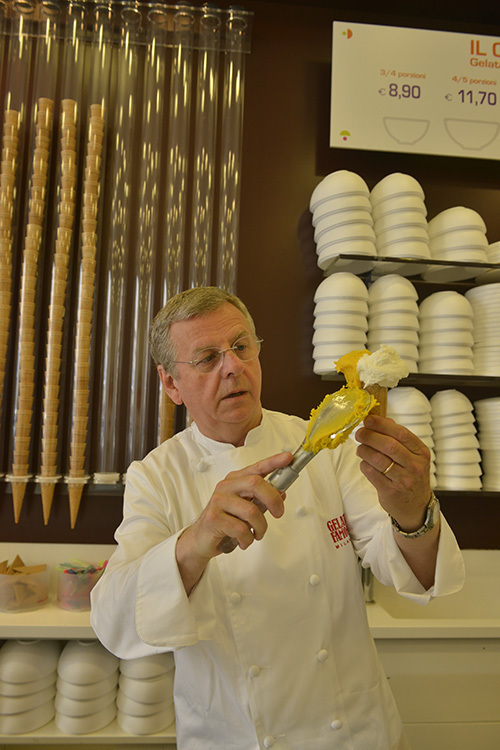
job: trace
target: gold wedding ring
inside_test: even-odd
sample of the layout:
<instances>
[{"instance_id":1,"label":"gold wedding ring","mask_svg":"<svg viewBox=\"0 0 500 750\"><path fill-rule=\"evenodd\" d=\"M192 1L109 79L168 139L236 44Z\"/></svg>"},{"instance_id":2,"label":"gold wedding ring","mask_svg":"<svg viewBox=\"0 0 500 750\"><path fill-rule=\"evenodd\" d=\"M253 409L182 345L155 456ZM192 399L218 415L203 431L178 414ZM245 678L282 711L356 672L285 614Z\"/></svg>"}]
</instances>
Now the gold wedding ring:
<instances>
[{"instance_id":1,"label":"gold wedding ring","mask_svg":"<svg viewBox=\"0 0 500 750\"><path fill-rule=\"evenodd\" d=\"M394 463L396 462L392 461L391 462L388 466L382 473L383 475L387 475L388 473L394 465Z\"/></svg>"}]
</instances>

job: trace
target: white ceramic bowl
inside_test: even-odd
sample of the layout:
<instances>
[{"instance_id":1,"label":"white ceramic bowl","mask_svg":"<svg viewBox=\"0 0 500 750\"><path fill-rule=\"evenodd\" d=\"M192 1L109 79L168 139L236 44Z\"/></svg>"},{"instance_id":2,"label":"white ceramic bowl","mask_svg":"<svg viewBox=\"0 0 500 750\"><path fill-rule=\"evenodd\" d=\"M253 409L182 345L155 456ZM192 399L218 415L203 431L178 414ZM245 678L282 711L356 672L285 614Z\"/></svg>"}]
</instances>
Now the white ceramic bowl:
<instances>
[{"instance_id":1,"label":"white ceramic bowl","mask_svg":"<svg viewBox=\"0 0 500 750\"><path fill-rule=\"evenodd\" d=\"M473 356L472 347L448 345L428 345L420 344L419 349L419 355L422 360L425 360L437 358L443 359L454 358L467 358L472 360Z\"/></svg>"},{"instance_id":2,"label":"white ceramic bowl","mask_svg":"<svg viewBox=\"0 0 500 750\"><path fill-rule=\"evenodd\" d=\"M352 312L365 315L365 317L368 313L368 305L367 301L356 298L333 298L329 299L318 300L315 304L314 311L314 315L320 315L325 313L338 312Z\"/></svg>"},{"instance_id":3,"label":"white ceramic bowl","mask_svg":"<svg viewBox=\"0 0 500 750\"><path fill-rule=\"evenodd\" d=\"M351 329L341 329L330 327L325 328L319 328L314 331L312 340L313 346L325 344L335 344L339 346L344 347L349 351L349 345L353 349L365 348L366 340L366 334L362 331Z\"/></svg>"},{"instance_id":4,"label":"white ceramic bowl","mask_svg":"<svg viewBox=\"0 0 500 750\"><path fill-rule=\"evenodd\" d=\"M478 491L482 489L482 484L479 477L457 477L453 478L448 475L441 475L438 469L436 473L437 488L439 489L451 491Z\"/></svg>"},{"instance_id":5,"label":"white ceramic bowl","mask_svg":"<svg viewBox=\"0 0 500 750\"><path fill-rule=\"evenodd\" d=\"M57 727L62 733L74 735L87 734L98 731L112 722L116 716L116 705L114 702L99 711L87 716L68 716L62 713L56 712L55 717L55 723Z\"/></svg>"},{"instance_id":6,"label":"white ceramic bowl","mask_svg":"<svg viewBox=\"0 0 500 750\"><path fill-rule=\"evenodd\" d=\"M481 457L479 450L475 449L452 450L446 451L438 451L436 448L436 460L440 466L448 464L451 465L462 464L462 465L474 463L480 463Z\"/></svg>"},{"instance_id":7,"label":"white ceramic bowl","mask_svg":"<svg viewBox=\"0 0 500 750\"><path fill-rule=\"evenodd\" d=\"M79 641L75 640L67 642L60 656L57 670L59 676L68 681L78 684L84 684L94 683L107 678L116 672L119 666L119 659L108 651L97 641Z\"/></svg>"},{"instance_id":8,"label":"white ceramic bowl","mask_svg":"<svg viewBox=\"0 0 500 750\"><path fill-rule=\"evenodd\" d=\"M369 311L372 315L380 313L395 312L408 313L418 315L419 310L417 302L415 300L408 298L401 298L399 299L389 299L376 302L370 303L369 307Z\"/></svg>"},{"instance_id":9,"label":"white ceramic bowl","mask_svg":"<svg viewBox=\"0 0 500 750\"><path fill-rule=\"evenodd\" d=\"M418 316L412 313L394 312L382 312L369 315L369 329L393 328L397 327L401 329L419 330L419 321Z\"/></svg>"},{"instance_id":10,"label":"white ceramic bowl","mask_svg":"<svg viewBox=\"0 0 500 750\"><path fill-rule=\"evenodd\" d=\"M315 345L313 348L313 358L321 360L322 359L328 358L333 361L335 361L348 352L354 349L363 349L366 347L357 344L350 347L338 342L328 343Z\"/></svg>"},{"instance_id":11,"label":"white ceramic bowl","mask_svg":"<svg viewBox=\"0 0 500 750\"><path fill-rule=\"evenodd\" d=\"M377 252L379 257L384 258L398 258L414 260L431 260L431 255L427 240L409 239L399 241L391 242L384 245L377 243Z\"/></svg>"},{"instance_id":12,"label":"white ceramic bowl","mask_svg":"<svg viewBox=\"0 0 500 750\"><path fill-rule=\"evenodd\" d=\"M431 317L420 317L420 333L422 334L441 331L457 331L459 330L472 332L474 327L473 321L471 318L464 316L458 316L454 317L448 316L440 316L436 315Z\"/></svg>"},{"instance_id":13,"label":"white ceramic bowl","mask_svg":"<svg viewBox=\"0 0 500 750\"><path fill-rule=\"evenodd\" d=\"M458 292L448 290L446 291L436 292L423 299L419 307L419 312L421 317L438 316L465 316L471 318L474 316L472 305L466 297Z\"/></svg>"},{"instance_id":14,"label":"white ceramic bowl","mask_svg":"<svg viewBox=\"0 0 500 750\"><path fill-rule=\"evenodd\" d=\"M377 346L384 343L396 347L398 343L418 345L419 341L419 335L418 331L411 329L404 329L384 327L382 328L375 328L371 327L367 334L367 339L369 346Z\"/></svg>"},{"instance_id":15,"label":"white ceramic bowl","mask_svg":"<svg viewBox=\"0 0 500 750\"><path fill-rule=\"evenodd\" d=\"M169 707L155 714L148 716L133 716L120 711L117 712L117 722L120 727L125 733L133 735L146 735L153 734L167 728L174 722L175 715L173 703Z\"/></svg>"},{"instance_id":16,"label":"white ceramic bowl","mask_svg":"<svg viewBox=\"0 0 500 750\"><path fill-rule=\"evenodd\" d=\"M334 227L323 232L317 243L318 250L326 245L353 240L368 240L375 241L375 234L373 228L368 224L356 223L354 224L345 224Z\"/></svg>"},{"instance_id":17,"label":"white ceramic bowl","mask_svg":"<svg viewBox=\"0 0 500 750\"><path fill-rule=\"evenodd\" d=\"M427 230L425 225L420 225L412 224L410 225L393 227L382 232L377 231L376 235L377 239L377 247L382 248L395 242L407 242L417 240L428 242Z\"/></svg>"},{"instance_id":18,"label":"white ceramic bowl","mask_svg":"<svg viewBox=\"0 0 500 750\"><path fill-rule=\"evenodd\" d=\"M349 210L332 213L326 215L317 221L315 227L314 236L315 242L322 236L324 232L337 227L353 225L367 225L373 228L373 219L370 211L361 209L356 210Z\"/></svg>"},{"instance_id":19,"label":"white ceramic bowl","mask_svg":"<svg viewBox=\"0 0 500 750\"><path fill-rule=\"evenodd\" d=\"M470 463L462 465L456 464L452 464L452 465L441 463L439 469L439 473L443 478L452 477L478 477L482 474L480 463Z\"/></svg>"},{"instance_id":20,"label":"white ceramic bowl","mask_svg":"<svg viewBox=\"0 0 500 750\"><path fill-rule=\"evenodd\" d=\"M362 177L356 173L346 170L338 170L326 176L316 187L311 194L310 205L310 210L314 212L315 207L322 202L336 196L357 193L362 195L369 196L369 189L366 183Z\"/></svg>"},{"instance_id":21,"label":"white ceramic bowl","mask_svg":"<svg viewBox=\"0 0 500 750\"><path fill-rule=\"evenodd\" d=\"M432 423L435 430L454 429L460 430L463 428L470 429L474 429L475 419L474 414L469 411L460 411L462 412L432 416Z\"/></svg>"},{"instance_id":22,"label":"white ceramic bowl","mask_svg":"<svg viewBox=\"0 0 500 750\"><path fill-rule=\"evenodd\" d=\"M147 703L156 703L164 701L173 696L174 672L171 671L153 678L143 679L133 679L122 673L119 678L119 690L129 697L140 702Z\"/></svg>"},{"instance_id":23,"label":"white ceramic bowl","mask_svg":"<svg viewBox=\"0 0 500 750\"><path fill-rule=\"evenodd\" d=\"M172 704L173 698L171 697L159 703L143 703L126 696L122 691L118 691L116 703L118 710L125 714L132 716L149 716L164 710L168 710Z\"/></svg>"},{"instance_id":24,"label":"white ceramic bowl","mask_svg":"<svg viewBox=\"0 0 500 750\"><path fill-rule=\"evenodd\" d=\"M409 298L414 300L418 300L418 294L414 285L405 277L395 274L389 274L378 278L369 286L368 293L370 304L391 299Z\"/></svg>"},{"instance_id":25,"label":"white ceramic bowl","mask_svg":"<svg viewBox=\"0 0 500 750\"><path fill-rule=\"evenodd\" d=\"M392 411L409 415L422 414L431 414L431 406L429 400L424 393L413 387L408 387L398 386L388 391L388 405Z\"/></svg>"},{"instance_id":26,"label":"white ceramic bowl","mask_svg":"<svg viewBox=\"0 0 500 750\"><path fill-rule=\"evenodd\" d=\"M401 194L379 201L376 205L372 207L372 216L375 221L388 214L400 212L417 212L426 218L427 214L427 208L424 201L421 197L411 194Z\"/></svg>"},{"instance_id":27,"label":"white ceramic bowl","mask_svg":"<svg viewBox=\"0 0 500 750\"><path fill-rule=\"evenodd\" d=\"M433 429L433 433L436 441L444 440L462 435L477 435L475 424L471 423L466 423L459 425L454 425L446 427Z\"/></svg>"},{"instance_id":28,"label":"white ceramic bowl","mask_svg":"<svg viewBox=\"0 0 500 750\"><path fill-rule=\"evenodd\" d=\"M477 246L469 246L458 248L437 251L430 246L431 255L433 260L437 260L448 261L453 263L457 262L475 264L488 263L485 249Z\"/></svg>"},{"instance_id":29,"label":"white ceramic bowl","mask_svg":"<svg viewBox=\"0 0 500 750\"><path fill-rule=\"evenodd\" d=\"M358 277L351 273L340 272L331 275L322 280L316 290L314 297L315 302L325 299L338 298L350 298L355 299L368 300L368 291L364 282Z\"/></svg>"},{"instance_id":30,"label":"white ceramic bowl","mask_svg":"<svg viewBox=\"0 0 500 750\"><path fill-rule=\"evenodd\" d=\"M329 356L328 358L324 358L313 360L313 372L318 375L330 375L336 373L334 362Z\"/></svg>"},{"instance_id":31,"label":"white ceramic bowl","mask_svg":"<svg viewBox=\"0 0 500 750\"><path fill-rule=\"evenodd\" d=\"M38 681L56 670L62 647L58 641L48 640L7 640L0 649L0 680L10 683L26 683Z\"/></svg>"},{"instance_id":32,"label":"white ceramic bowl","mask_svg":"<svg viewBox=\"0 0 500 750\"><path fill-rule=\"evenodd\" d=\"M366 315L359 313L336 311L338 312L325 313L314 317L313 326L315 329L329 327L336 329L337 328L347 328L366 332L367 328L367 319Z\"/></svg>"},{"instance_id":33,"label":"white ceramic bowl","mask_svg":"<svg viewBox=\"0 0 500 750\"><path fill-rule=\"evenodd\" d=\"M451 231L453 232L459 229L477 229L484 233L486 232L486 226L484 221L480 214L474 210L463 206L455 206L441 212L428 221L428 229L430 237L435 237L445 232Z\"/></svg>"},{"instance_id":34,"label":"white ceramic bowl","mask_svg":"<svg viewBox=\"0 0 500 750\"><path fill-rule=\"evenodd\" d=\"M475 449L479 449L479 441L475 435L472 434L456 435L452 437L451 436L441 439L435 439L435 450L439 452L455 450Z\"/></svg>"},{"instance_id":35,"label":"white ceramic bowl","mask_svg":"<svg viewBox=\"0 0 500 750\"><path fill-rule=\"evenodd\" d=\"M55 682L49 686L41 690L29 694L17 696L10 696L0 695L0 715L15 714L31 710L45 703L54 697L56 693Z\"/></svg>"},{"instance_id":36,"label":"white ceramic bowl","mask_svg":"<svg viewBox=\"0 0 500 750\"><path fill-rule=\"evenodd\" d=\"M433 419L443 416L443 417L464 412L473 412L473 405L466 395L455 389L439 390L431 396L430 401Z\"/></svg>"},{"instance_id":37,"label":"white ceramic bowl","mask_svg":"<svg viewBox=\"0 0 500 750\"><path fill-rule=\"evenodd\" d=\"M377 235L397 228L420 227L426 230L427 226L427 221L424 215L419 211L400 211L388 213L374 221L374 228Z\"/></svg>"},{"instance_id":38,"label":"white ceramic bowl","mask_svg":"<svg viewBox=\"0 0 500 750\"><path fill-rule=\"evenodd\" d=\"M424 359L420 356L419 363L419 371L422 373L462 375L468 376L473 375L475 370L473 362L467 358L440 358Z\"/></svg>"},{"instance_id":39,"label":"white ceramic bowl","mask_svg":"<svg viewBox=\"0 0 500 750\"><path fill-rule=\"evenodd\" d=\"M72 683L60 677L57 678L57 691L70 698L77 700L89 700L95 697L99 697L106 694L114 688L115 688L118 682L119 671L117 670L105 679L94 683L82 684Z\"/></svg>"},{"instance_id":40,"label":"white ceramic bowl","mask_svg":"<svg viewBox=\"0 0 500 750\"><path fill-rule=\"evenodd\" d=\"M372 189L370 195L372 206L376 206L380 201L395 197L404 194L414 195L425 201L425 194L420 184L413 176L397 172L388 175L379 181Z\"/></svg>"},{"instance_id":41,"label":"white ceramic bowl","mask_svg":"<svg viewBox=\"0 0 500 750\"><path fill-rule=\"evenodd\" d=\"M430 238L430 246L432 251L440 251L465 247L477 247L482 248L486 251L488 244L485 233L479 229L461 229L454 231L449 231Z\"/></svg>"},{"instance_id":42,"label":"white ceramic bowl","mask_svg":"<svg viewBox=\"0 0 500 750\"><path fill-rule=\"evenodd\" d=\"M45 689L56 683L57 672L55 671L38 680L22 683L13 683L1 680L0 681L0 693L2 696L17 697L29 695Z\"/></svg>"},{"instance_id":43,"label":"white ceramic bowl","mask_svg":"<svg viewBox=\"0 0 500 750\"><path fill-rule=\"evenodd\" d=\"M323 201L316 206L312 212L312 222L314 227L324 216L341 211L354 210L363 210L371 212L371 204L369 198L366 194L354 193L339 196L335 196Z\"/></svg>"},{"instance_id":44,"label":"white ceramic bowl","mask_svg":"<svg viewBox=\"0 0 500 750\"><path fill-rule=\"evenodd\" d=\"M25 734L36 730L51 721L54 716L54 698L30 710L22 712L16 714L0 715L0 734L10 735L19 734Z\"/></svg>"},{"instance_id":45,"label":"white ceramic bowl","mask_svg":"<svg viewBox=\"0 0 500 750\"><path fill-rule=\"evenodd\" d=\"M351 240L349 241L331 243L317 250L318 257L317 264L323 271L327 272L334 260L336 264L341 263L342 270L350 270L355 269L359 273L364 273L370 271L374 266L377 253L374 242L370 240ZM353 260L344 258L339 260L339 255L351 255L360 256Z\"/></svg>"},{"instance_id":46,"label":"white ceramic bowl","mask_svg":"<svg viewBox=\"0 0 500 750\"><path fill-rule=\"evenodd\" d=\"M117 691L116 687L104 695L85 700L76 700L66 696L61 693L57 693L55 700L55 705L56 711L67 716L72 716L77 717L86 716L102 710L115 701Z\"/></svg>"},{"instance_id":47,"label":"white ceramic bowl","mask_svg":"<svg viewBox=\"0 0 500 750\"><path fill-rule=\"evenodd\" d=\"M443 332L442 331L428 332L426 333L420 332L420 344L423 346L427 345L444 346L448 345L471 346L474 344L474 337L472 331L461 330Z\"/></svg>"}]
</instances>

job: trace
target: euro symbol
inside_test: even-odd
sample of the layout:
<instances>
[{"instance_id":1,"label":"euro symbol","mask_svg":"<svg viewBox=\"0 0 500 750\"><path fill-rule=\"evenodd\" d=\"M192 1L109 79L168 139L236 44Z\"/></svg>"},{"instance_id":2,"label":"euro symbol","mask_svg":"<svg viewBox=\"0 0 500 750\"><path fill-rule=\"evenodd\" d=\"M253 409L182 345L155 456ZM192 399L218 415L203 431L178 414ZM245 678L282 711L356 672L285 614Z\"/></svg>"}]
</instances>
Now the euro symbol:
<instances>
[{"instance_id":1,"label":"euro symbol","mask_svg":"<svg viewBox=\"0 0 500 750\"><path fill-rule=\"evenodd\" d=\"M385 95L386 93L386 89L384 88L380 88L382 89L379 89L378 93L381 95Z\"/></svg>"},{"instance_id":2,"label":"euro symbol","mask_svg":"<svg viewBox=\"0 0 500 750\"><path fill-rule=\"evenodd\" d=\"M451 101L453 98L454 97L450 94L447 94L446 93L445 98L447 101Z\"/></svg>"}]
</instances>

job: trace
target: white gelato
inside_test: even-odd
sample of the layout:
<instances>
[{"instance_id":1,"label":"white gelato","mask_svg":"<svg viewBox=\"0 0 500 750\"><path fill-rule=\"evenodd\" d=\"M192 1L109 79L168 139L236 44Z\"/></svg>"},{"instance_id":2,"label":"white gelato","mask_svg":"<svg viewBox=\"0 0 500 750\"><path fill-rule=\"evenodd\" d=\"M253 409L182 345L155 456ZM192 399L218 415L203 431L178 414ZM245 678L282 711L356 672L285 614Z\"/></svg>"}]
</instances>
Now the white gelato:
<instances>
[{"instance_id":1,"label":"white gelato","mask_svg":"<svg viewBox=\"0 0 500 750\"><path fill-rule=\"evenodd\" d=\"M386 345L382 345L379 349L372 353L363 355L359 360L357 364L357 372L364 386L377 385L388 388L395 387L402 378L407 377L409 373L409 369L406 363L392 346Z\"/></svg>"}]
</instances>

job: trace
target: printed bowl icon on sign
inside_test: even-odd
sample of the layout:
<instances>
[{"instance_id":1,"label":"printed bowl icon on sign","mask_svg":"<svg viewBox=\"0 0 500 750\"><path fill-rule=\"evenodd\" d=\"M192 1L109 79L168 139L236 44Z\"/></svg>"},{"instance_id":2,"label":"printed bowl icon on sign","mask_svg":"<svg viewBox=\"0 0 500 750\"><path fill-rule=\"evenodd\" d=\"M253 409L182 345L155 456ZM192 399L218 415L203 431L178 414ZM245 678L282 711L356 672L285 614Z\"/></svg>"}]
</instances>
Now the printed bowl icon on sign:
<instances>
[{"instance_id":1,"label":"printed bowl icon on sign","mask_svg":"<svg viewBox=\"0 0 500 750\"><path fill-rule=\"evenodd\" d=\"M411 145L416 143L422 139L427 133L430 124L429 120L392 117L383 117L384 127L391 137L399 143Z\"/></svg>"}]
</instances>

